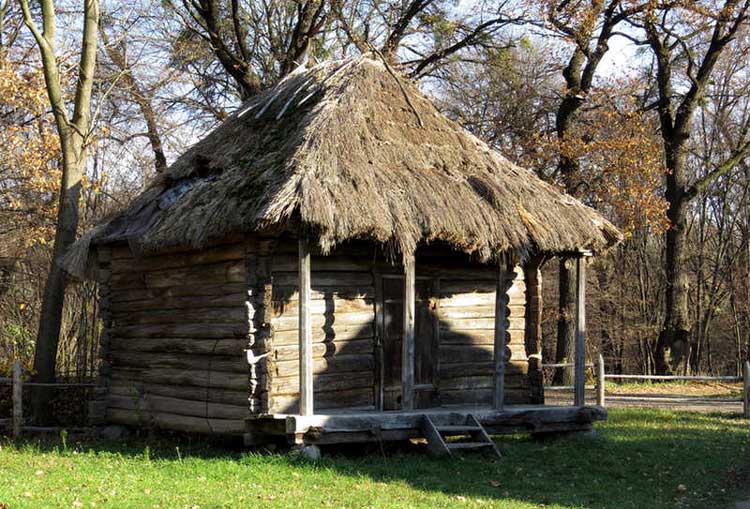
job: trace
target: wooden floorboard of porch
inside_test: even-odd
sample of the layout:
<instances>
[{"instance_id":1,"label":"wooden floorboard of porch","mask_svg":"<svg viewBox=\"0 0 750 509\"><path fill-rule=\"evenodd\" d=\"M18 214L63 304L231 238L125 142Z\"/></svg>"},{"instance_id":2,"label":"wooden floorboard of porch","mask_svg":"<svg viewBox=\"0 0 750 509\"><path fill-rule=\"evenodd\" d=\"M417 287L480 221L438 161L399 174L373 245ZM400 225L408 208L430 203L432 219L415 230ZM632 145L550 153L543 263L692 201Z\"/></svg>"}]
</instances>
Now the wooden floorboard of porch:
<instances>
[{"instance_id":1,"label":"wooden floorboard of porch","mask_svg":"<svg viewBox=\"0 0 750 509\"><path fill-rule=\"evenodd\" d=\"M460 421L470 414L474 416L490 434L501 434L524 433L536 434L586 431L591 429L595 421L608 419L605 408L594 406L510 405L501 410L484 407L454 407L434 408L405 411L340 411L308 416L285 414L275 414L247 420L247 428L250 435L286 436L289 440L297 443L324 444L403 440L423 437L422 424L426 414L436 425L450 425Z\"/></svg>"}]
</instances>

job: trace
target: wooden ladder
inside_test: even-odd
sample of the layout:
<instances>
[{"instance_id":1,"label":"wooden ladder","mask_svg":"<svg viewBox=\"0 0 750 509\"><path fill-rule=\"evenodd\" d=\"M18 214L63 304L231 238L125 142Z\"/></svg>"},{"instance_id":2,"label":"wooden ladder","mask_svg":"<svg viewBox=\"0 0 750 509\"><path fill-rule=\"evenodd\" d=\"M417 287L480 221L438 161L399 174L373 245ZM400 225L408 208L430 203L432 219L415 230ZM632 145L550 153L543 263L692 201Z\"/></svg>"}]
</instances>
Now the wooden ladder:
<instances>
[{"instance_id":1,"label":"wooden ladder","mask_svg":"<svg viewBox=\"0 0 750 509\"><path fill-rule=\"evenodd\" d=\"M468 414L463 423L452 423L448 425L436 425L428 415L423 415L422 427L427 443L428 450L431 454L439 456L444 455L453 456L454 451L467 451L491 449L497 457L501 456L494 442L489 436L484 428L472 414ZM471 441L446 441L446 438L470 436Z\"/></svg>"}]
</instances>

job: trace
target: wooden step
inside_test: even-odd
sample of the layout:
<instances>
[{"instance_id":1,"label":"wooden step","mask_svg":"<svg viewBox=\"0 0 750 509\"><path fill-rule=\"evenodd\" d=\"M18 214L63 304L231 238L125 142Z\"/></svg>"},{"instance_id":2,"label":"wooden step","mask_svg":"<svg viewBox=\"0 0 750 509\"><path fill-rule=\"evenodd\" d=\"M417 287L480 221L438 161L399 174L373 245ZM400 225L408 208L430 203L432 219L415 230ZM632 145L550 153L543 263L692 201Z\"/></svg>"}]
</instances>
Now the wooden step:
<instances>
[{"instance_id":1,"label":"wooden step","mask_svg":"<svg viewBox=\"0 0 750 509\"><path fill-rule=\"evenodd\" d=\"M440 432L445 435L468 435L473 432L477 432L481 430L481 428L476 426L458 425L452 425L448 426L436 426L436 429Z\"/></svg>"},{"instance_id":2,"label":"wooden step","mask_svg":"<svg viewBox=\"0 0 750 509\"><path fill-rule=\"evenodd\" d=\"M428 451L435 455L442 455L453 456L453 451L462 450L474 450L486 448L491 448L497 456L501 457L494 442L489 436L478 420L471 414L466 415L462 423L453 423L437 426L426 413L422 421L422 428L426 438ZM443 437L452 436L463 436L468 435L472 441L462 442L446 442Z\"/></svg>"},{"instance_id":3,"label":"wooden step","mask_svg":"<svg viewBox=\"0 0 750 509\"><path fill-rule=\"evenodd\" d=\"M493 444L485 442L454 442L452 443L446 443L447 448L450 450L458 449L463 450L468 450L484 448L493 447Z\"/></svg>"}]
</instances>

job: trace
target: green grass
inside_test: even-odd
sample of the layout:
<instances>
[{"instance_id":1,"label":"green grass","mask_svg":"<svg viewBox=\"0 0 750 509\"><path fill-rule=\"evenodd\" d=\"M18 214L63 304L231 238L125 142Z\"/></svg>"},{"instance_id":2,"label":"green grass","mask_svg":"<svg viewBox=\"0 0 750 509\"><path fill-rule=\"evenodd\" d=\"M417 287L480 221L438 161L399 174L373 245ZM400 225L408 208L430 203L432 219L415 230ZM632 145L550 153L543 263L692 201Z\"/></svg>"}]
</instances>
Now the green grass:
<instances>
[{"instance_id":1,"label":"green grass","mask_svg":"<svg viewBox=\"0 0 750 509\"><path fill-rule=\"evenodd\" d=\"M733 498L749 494L735 491L750 479L750 424L738 418L667 412L611 410L609 422L598 425L599 437L571 437L542 442L523 437L507 437L497 440L504 457L500 462L487 455L469 455L453 461L432 458L420 451L387 451L385 459L376 447L361 455L324 450L324 460L315 464L284 454L261 454L204 445L152 443L149 449L142 441L123 445L110 443L0 442L0 508L91 507L134 508L324 507L431 508L604 508L727 507Z\"/></svg>"}]
</instances>

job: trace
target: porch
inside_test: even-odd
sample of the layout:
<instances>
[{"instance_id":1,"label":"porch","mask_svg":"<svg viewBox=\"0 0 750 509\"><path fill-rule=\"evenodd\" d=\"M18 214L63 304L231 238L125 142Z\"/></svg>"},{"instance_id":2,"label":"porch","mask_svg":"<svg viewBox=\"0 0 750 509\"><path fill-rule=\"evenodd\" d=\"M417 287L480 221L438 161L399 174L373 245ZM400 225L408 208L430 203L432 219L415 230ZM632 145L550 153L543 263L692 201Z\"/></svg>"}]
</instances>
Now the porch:
<instances>
[{"instance_id":1,"label":"porch","mask_svg":"<svg viewBox=\"0 0 750 509\"><path fill-rule=\"evenodd\" d=\"M591 431L594 422L607 419L607 412L603 407L596 406L506 405L501 409L471 406L435 408L412 410L374 411L338 411L329 413L308 415L276 414L248 419L246 440L248 444L264 442L273 437L285 437L290 444L314 444L319 445L364 442L394 441L425 437L425 423L427 419L439 427L454 427L464 425L469 416L473 416L488 434L502 434L525 433L538 435L549 433Z\"/></svg>"},{"instance_id":2,"label":"porch","mask_svg":"<svg viewBox=\"0 0 750 509\"><path fill-rule=\"evenodd\" d=\"M420 392L426 388L435 392L438 386L426 384L416 376L416 303L419 299L416 284L415 255L403 255L403 276L398 282L404 290L399 298L389 300L381 295L383 306L376 306L376 322L384 321L382 308L389 304L395 304L396 311L391 322L401 321L399 356L390 364L382 361L373 391L379 394L373 406L329 409L318 408L319 401L313 396L316 383L313 374L311 244L310 239L301 235L298 241L298 321L297 338L299 392L286 403L288 409L278 408L257 414L246 421L246 441L248 445L264 442L273 437L285 437L291 444L323 444L402 440L425 437L431 442L438 441L441 433L468 431L465 435L484 437L486 443L491 443L487 434L514 433L540 434L591 430L594 421L606 419L606 411L598 406L586 406L584 399L585 363L585 278L586 258L590 253L581 251L567 254L576 259L577 285L575 364L575 401L573 406L513 405L506 392L506 367L510 359L508 343L508 273L512 272L514 263L510 256L501 256L495 268L493 295L492 367L488 397L480 398L472 379L468 380L464 389L471 396L467 401L451 404L439 397L419 398ZM394 389L385 381L383 365L399 373L397 398L384 398L385 389ZM389 336L382 326L376 337L380 341ZM539 357L532 355L529 359L538 362ZM330 385L334 379L327 379L325 383Z\"/></svg>"}]
</instances>

